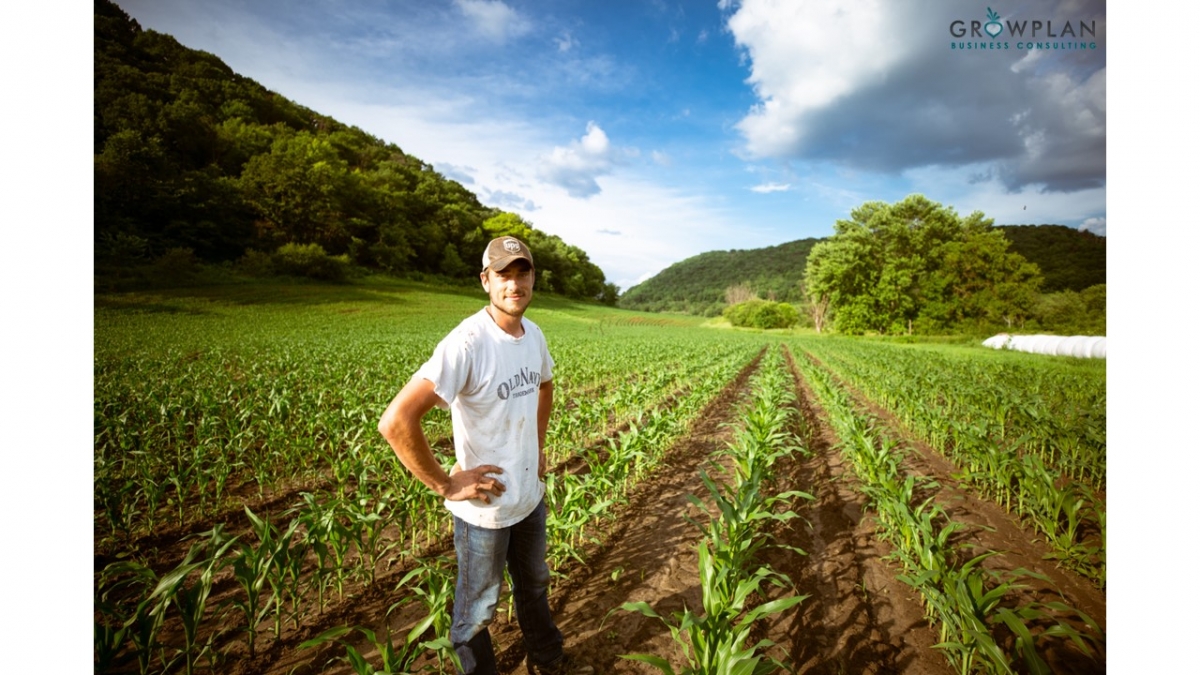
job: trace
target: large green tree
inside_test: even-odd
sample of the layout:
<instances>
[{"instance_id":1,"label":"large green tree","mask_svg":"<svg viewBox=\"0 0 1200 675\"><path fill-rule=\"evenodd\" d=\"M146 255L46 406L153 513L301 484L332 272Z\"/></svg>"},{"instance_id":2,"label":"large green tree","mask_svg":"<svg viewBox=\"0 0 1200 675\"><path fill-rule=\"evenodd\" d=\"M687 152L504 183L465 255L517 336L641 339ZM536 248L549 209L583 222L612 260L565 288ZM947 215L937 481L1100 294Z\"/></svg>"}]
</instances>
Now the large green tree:
<instances>
[{"instance_id":1,"label":"large green tree","mask_svg":"<svg viewBox=\"0 0 1200 675\"><path fill-rule=\"evenodd\" d=\"M1008 251L1009 242L980 211L961 218L954 210L917 194L893 204L877 201L867 202L852 211L849 220L837 220L833 237L814 246L807 259L804 284L815 312L814 323L822 327L832 315L833 326L840 332L854 335L869 332L893 334L1018 324L1031 314L1037 300L1040 276L1037 268L1018 254Z\"/></svg>"}]
</instances>

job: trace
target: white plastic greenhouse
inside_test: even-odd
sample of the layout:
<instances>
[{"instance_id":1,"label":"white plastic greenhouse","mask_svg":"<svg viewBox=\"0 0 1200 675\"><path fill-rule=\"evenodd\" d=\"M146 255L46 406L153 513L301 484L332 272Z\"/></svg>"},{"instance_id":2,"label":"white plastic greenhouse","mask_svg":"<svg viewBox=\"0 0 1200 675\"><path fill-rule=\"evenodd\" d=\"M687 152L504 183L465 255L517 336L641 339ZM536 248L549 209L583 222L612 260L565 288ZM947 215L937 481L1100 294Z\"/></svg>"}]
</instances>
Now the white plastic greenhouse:
<instances>
[{"instance_id":1,"label":"white plastic greenhouse","mask_svg":"<svg viewBox=\"0 0 1200 675\"><path fill-rule=\"evenodd\" d=\"M1081 358L1106 358L1106 336L1100 336L1018 335L1000 334L984 340L983 345L997 349L1008 349L1025 352L1043 354L1069 356Z\"/></svg>"}]
</instances>

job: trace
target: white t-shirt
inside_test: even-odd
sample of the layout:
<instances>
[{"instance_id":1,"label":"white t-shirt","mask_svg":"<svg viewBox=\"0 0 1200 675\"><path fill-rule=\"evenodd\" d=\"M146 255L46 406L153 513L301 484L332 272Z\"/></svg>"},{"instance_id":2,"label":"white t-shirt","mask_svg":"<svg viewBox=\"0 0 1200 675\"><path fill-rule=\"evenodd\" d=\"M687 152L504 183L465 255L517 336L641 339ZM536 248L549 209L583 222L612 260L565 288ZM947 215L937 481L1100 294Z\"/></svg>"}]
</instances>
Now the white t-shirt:
<instances>
[{"instance_id":1,"label":"white t-shirt","mask_svg":"<svg viewBox=\"0 0 1200 675\"><path fill-rule=\"evenodd\" d=\"M498 327L485 308L464 320L437 345L432 356L412 377L430 380L438 396L447 403L451 413L456 461L463 470L490 463L504 469L497 477L507 489L488 503L481 500L445 501L446 506L454 515L471 524L487 528L503 528L517 523L534 510L543 497L545 486L538 476L538 455L537 414L540 383L551 381L554 362L549 353L543 333L533 322L523 318L524 335L516 339Z\"/></svg>"}]
</instances>

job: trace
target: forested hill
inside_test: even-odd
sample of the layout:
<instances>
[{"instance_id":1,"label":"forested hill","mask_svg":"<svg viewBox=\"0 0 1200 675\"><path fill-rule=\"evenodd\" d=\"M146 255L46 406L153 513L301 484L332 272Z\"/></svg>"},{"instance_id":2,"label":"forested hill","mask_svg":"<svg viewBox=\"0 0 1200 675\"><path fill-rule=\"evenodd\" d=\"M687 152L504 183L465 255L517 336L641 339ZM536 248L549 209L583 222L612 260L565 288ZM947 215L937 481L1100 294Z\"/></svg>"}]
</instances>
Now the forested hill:
<instances>
[{"instance_id":1,"label":"forested hill","mask_svg":"<svg viewBox=\"0 0 1200 675\"><path fill-rule=\"evenodd\" d=\"M801 284L808 254L819 239L809 238L761 249L706 252L674 264L653 277L623 293L619 302L622 307L652 311L673 311L715 316L726 306L725 295L727 288L744 283L762 298L801 304L803 299ZM1040 267L1044 280L1041 290L1047 292L1069 290L1077 292L1094 285L1106 283L1106 241L1104 237L1058 225L996 225L1010 241L1010 250L1020 254Z\"/></svg>"},{"instance_id":2,"label":"forested hill","mask_svg":"<svg viewBox=\"0 0 1200 675\"><path fill-rule=\"evenodd\" d=\"M1011 242L1010 250L1018 253L1039 266L1043 277L1042 292L1054 292L1067 290L1080 291L1094 285L1106 283L1106 238L1086 231L1080 231L1061 225L1003 225L997 226Z\"/></svg>"},{"instance_id":3,"label":"forested hill","mask_svg":"<svg viewBox=\"0 0 1200 675\"><path fill-rule=\"evenodd\" d=\"M726 288L745 283L761 297L786 302L798 302L803 296L799 285L809 252L820 239L804 239L761 249L706 252L674 264L650 279L623 292L619 303L621 307L651 311L673 311L712 316L719 314L726 304Z\"/></svg>"},{"instance_id":4,"label":"forested hill","mask_svg":"<svg viewBox=\"0 0 1200 675\"><path fill-rule=\"evenodd\" d=\"M283 250L301 250L351 265L399 273L428 273L467 278L477 274L480 255L490 237L511 234L526 238L538 263L540 288L579 298L595 298L615 302L617 290L582 250L532 228L518 216L482 205L475 195L395 145L288 100L234 71L214 55L182 46L171 36L144 29L118 6L106 0L94 0L94 228L97 274L159 260L196 259L211 263L266 258Z\"/></svg>"}]
</instances>

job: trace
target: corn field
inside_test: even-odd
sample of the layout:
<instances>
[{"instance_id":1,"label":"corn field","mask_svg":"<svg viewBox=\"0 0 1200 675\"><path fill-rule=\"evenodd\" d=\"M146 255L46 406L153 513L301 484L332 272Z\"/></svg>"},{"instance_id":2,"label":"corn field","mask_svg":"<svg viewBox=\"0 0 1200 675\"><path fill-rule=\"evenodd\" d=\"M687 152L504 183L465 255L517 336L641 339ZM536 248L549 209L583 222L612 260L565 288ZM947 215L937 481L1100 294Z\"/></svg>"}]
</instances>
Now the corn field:
<instances>
[{"instance_id":1,"label":"corn field","mask_svg":"<svg viewBox=\"0 0 1200 675\"><path fill-rule=\"evenodd\" d=\"M887 672L1104 672L1105 434L1103 365L985 349L716 330L693 321L604 309L539 296L527 315L544 329L557 364L546 485L552 605L571 649L604 673L704 673L833 672L891 658ZM347 288L293 287L192 296L116 296L97 299L94 374L94 664L96 673L453 673L454 652L446 639L455 578L450 518L438 498L408 475L374 428L384 407L449 329L483 304L482 296L396 284ZM521 673L523 650L511 605L503 598L492 631L502 669ZM436 409L425 421L426 434L446 466L454 462L449 417ZM850 588L834 571L835 555L854 555L861 580ZM869 631L837 629L853 617L886 615L906 620L872 621ZM847 548L832 545L858 530L871 536Z\"/></svg>"}]
</instances>

